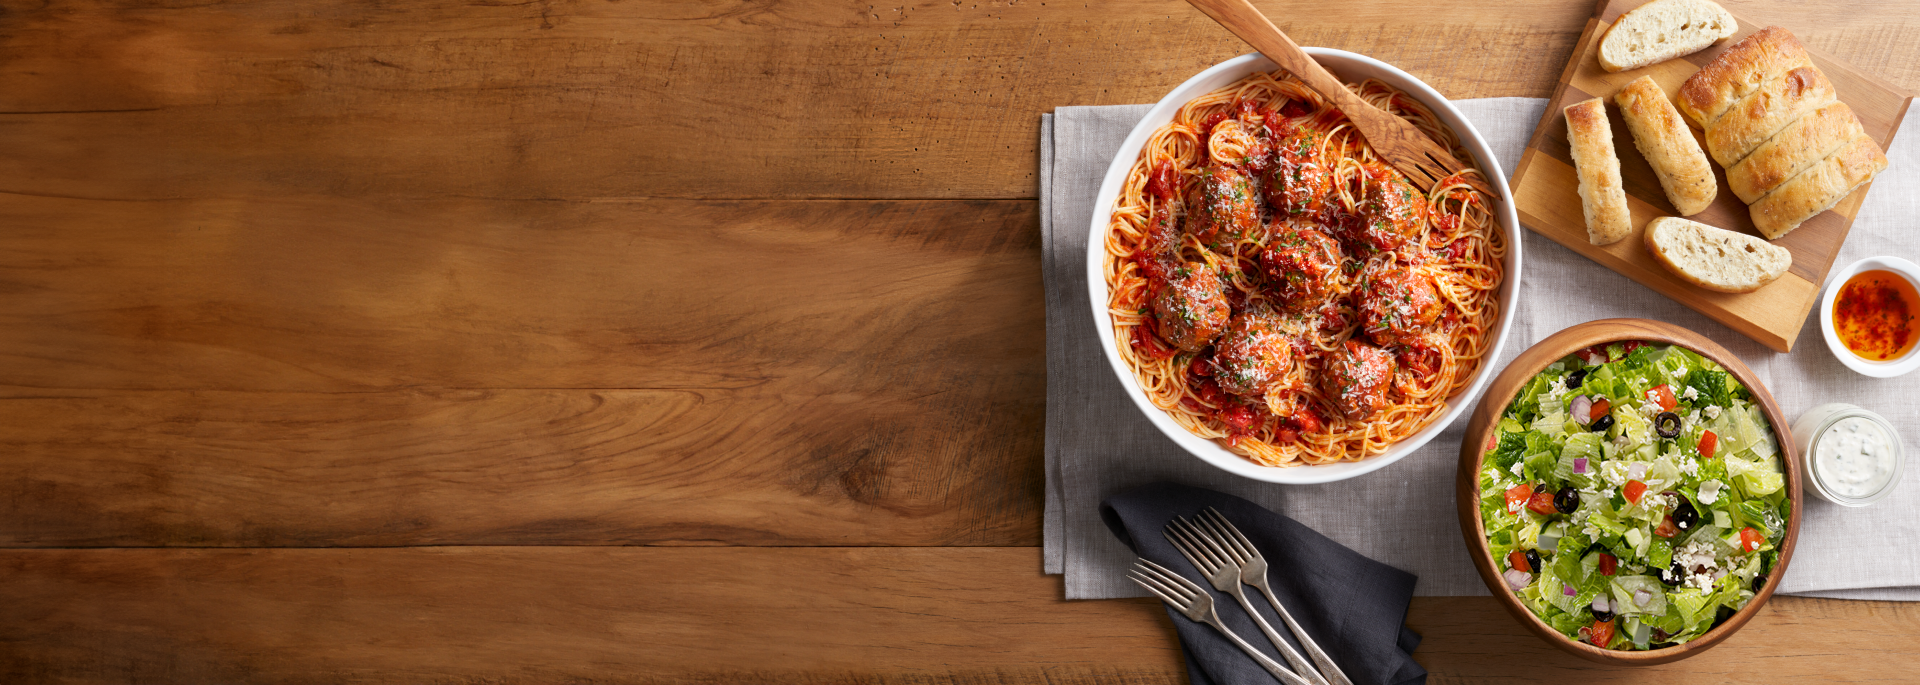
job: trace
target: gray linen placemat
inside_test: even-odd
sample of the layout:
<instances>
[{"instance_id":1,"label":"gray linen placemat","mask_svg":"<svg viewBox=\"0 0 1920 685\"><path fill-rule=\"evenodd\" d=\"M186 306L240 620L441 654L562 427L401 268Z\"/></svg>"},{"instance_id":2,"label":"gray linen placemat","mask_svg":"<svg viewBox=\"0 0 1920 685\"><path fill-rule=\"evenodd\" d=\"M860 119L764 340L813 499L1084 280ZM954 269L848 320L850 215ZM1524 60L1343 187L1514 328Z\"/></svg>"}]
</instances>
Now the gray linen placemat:
<instances>
[{"instance_id":1,"label":"gray linen placemat","mask_svg":"<svg viewBox=\"0 0 1920 685\"><path fill-rule=\"evenodd\" d=\"M1294 518L1362 554L1419 575L1419 595L1486 595L1465 551L1455 519L1452 486L1465 415L1424 448L1386 469L1339 483L1283 487L1234 477L1197 460L1166 439L1133 406L1103 357L1090 311L1083 265L1094 200L1101 179L1123 139L1151 106L1061 107L1042 117L1041 193L1047 316L1048 395L1045 443L1046 475L1045 570L1064 574L1068 599L1143 596L1123 575L1132 557L1101 523L1097 506L1108 494L1148 482L1170 480L1232 493ZM1820 337L1818 322L1810 320L1791 354L1782 355L1528 230L1521 300L1499 369L1528 346L1567 326L1600 318L1641 317L1684 325L1728 347L1756 371L1791 418L1819 403L1844 400L1878 411L1892 421L1911 446L1920 433L1920 376L1885 380L1859 377L1831 357ZM1920 600L1920 468L1909 469L1894 494L1871 508L1847 510L1809 495L1795 558L1780 589L1785 593L1856 599ZM1876 181L1835 267L1875 254L1916 258L1918 233L1905 224L1920 213L1920 128L1908 121L1888 153L1893 166ZM1510 174L1546 103L1541 98L1494 98L1455 102L1486 138L1506 172Z\"/></svg>"}]
</instances>

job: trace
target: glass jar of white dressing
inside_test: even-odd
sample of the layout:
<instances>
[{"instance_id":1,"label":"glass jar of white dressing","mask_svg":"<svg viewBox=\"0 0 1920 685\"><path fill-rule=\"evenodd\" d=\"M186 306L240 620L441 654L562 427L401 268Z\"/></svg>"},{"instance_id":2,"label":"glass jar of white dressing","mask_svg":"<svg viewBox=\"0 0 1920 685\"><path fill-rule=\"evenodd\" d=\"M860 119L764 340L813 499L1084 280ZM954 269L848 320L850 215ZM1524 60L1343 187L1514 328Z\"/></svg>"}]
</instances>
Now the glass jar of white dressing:
<instances>
[{"instance_id":1,"label":"glass jar of white dressing","mask_svg":"<svg viewBox=\"0 0 1920 685\"><path fill-rule=\"evenodd\" d=\"M1803 478L1823 498L1842 506L1859 507L1875 503L1893 491L1903 472L1903 446L1895 429L1881 415L1851 404L1831 403L1815 407L1802 414L1793 424L1791 432L1799 443Z\"/></svg>"}]
</instances>

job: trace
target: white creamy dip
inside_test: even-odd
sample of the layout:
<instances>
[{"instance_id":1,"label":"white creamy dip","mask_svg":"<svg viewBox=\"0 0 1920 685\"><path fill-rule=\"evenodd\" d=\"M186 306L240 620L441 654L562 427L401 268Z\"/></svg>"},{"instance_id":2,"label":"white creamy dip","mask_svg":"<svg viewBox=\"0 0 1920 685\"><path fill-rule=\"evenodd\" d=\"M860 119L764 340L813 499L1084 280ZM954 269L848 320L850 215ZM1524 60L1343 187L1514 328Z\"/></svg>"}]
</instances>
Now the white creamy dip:
<instances>
[{"instance_id":1,"label":"white creamy dip","mask_svg":"<svg viewBox=\"0 0 1920 685\"><path fill-rule=\"evenodd\" d=\"M1814 463L1817 475L1828 490L1843 497L1864 498L1872 495L1887 486L1895 470L1895 450L1892 439L1879 424L1867 418L1855 416L1842 419L1834 423L1817 439Z\"/></svg>"}]
</instances>

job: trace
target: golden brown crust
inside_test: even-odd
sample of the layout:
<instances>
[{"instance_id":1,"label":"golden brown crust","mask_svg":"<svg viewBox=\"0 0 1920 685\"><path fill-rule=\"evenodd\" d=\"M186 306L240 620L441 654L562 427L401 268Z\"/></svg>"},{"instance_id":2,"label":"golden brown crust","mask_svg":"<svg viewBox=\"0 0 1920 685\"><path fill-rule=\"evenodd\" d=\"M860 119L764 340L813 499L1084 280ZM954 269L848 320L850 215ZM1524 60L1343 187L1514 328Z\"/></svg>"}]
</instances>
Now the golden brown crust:
<instances>
[{"instance_id":1,"label":"golden brown crust","mask_svg":"<svg viewBox=\"0 0 1920 685\"><path fill-rule=\"evenodd\" d=\"M1726 171L1730 188L1743 202L1753 203L1795 175L1823 159L1854 138L1864 134L1861 124L1846 103L1834 102L1798 119L1763 144L1746 158Z\"/></svg>"},{"instance_id":2,"label":"golden brown crust","mask_svg":"<svg viewBox=\"0 0 1920 685\"><path fill-rule=\"evenodd\" d=\"M1768 139L1802 116L1834 101L1836 96L1833 85L1817 67L1809 65L1789 70L1768 81L1760 88L1749 94L1706 128L1707 148L1723 167L1733 167Z\"/></svg>"},{"instance_id":3,"label":"golden brown crust","mask_svg":"<svg viewBox=\"0 0 1920 685\"><path fill-rule=\"evenodd\" d=\"M1636 146L1655 172L1668 199L1681 216L1697 214L1710 205L1717 194L1717 187L1711 165L1674 106L1651 76L1644 76L1628 84L1615 97Z\"/></svg>"},{"instance_id":4,"label":"golden brown crust","mask_svg":"<svg viewBox=\"0 0 1920 685\"><path fill-rule=\"evenodd\" d=\"M1703 128L1714 122L1729 108L1771 78L1799 66L1811 64L1811 59L1801 44L1789 30L1775 26L1769 26L1754 33L1730 47L1687 80L1680 89L1676 104L1683 113Z\"/></svg>"},{"instance_id":5,"label":"golden brown crust","mask_svg":"<svg viewBox=\"0 0 1920 685\"><path fill-rule=\"evenodd\" d=\"M1854 138L1839 150L1790 179L1750 206L1750 214L1755 225L1768 239L1779 239L1805 221L1827 210L1886 168L1888 161L1880 147L1869 137L1862 135Z\"/></svg>"},{"instance_id":6,"label":"golden brown crust","mask_svg":"<svg viewBox=\"0 0 1920 685\"><path fill-rule=\"evenodd\" d=\"M1564 111L1568 124L1570 148L1579 180L1579 193L1591 243L1599 246L1616 242L1632 232L1631 220L1610 128L1605 112L1604 100L1596 98L1568 106Z\"/></svg>"}]
</instances>

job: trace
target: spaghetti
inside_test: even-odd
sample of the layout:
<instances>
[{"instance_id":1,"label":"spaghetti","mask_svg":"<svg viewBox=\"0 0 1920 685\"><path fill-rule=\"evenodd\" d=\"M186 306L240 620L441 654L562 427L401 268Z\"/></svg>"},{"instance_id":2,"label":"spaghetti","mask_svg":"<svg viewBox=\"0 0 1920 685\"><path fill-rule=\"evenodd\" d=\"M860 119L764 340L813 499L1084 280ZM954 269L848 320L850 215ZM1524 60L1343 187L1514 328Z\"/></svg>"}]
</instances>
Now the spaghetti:
<instances>
[{"instance_id":1,"label":"spaghetti","mask_svg":"<svg viewBox=\"0 0 1920 685\"><path fill-rule=\"evenodd\" d=\"M1422 194L1373 152L1342 114L1286 71L1255 74L1189 102L1152 135L1121 190L1106 236L1105 276L1117 347L1149 399L1184 428L1263 465L1288 466L1365 459L1424 428L1445 412L1447 399L1468 386L1492 343L1506 245L1484 198L1456 173ZM1372 105L1400 116L1468 162L1455 136L1422 104L1376 80L1348 86Z\"/></svg>"}]
</instances>

